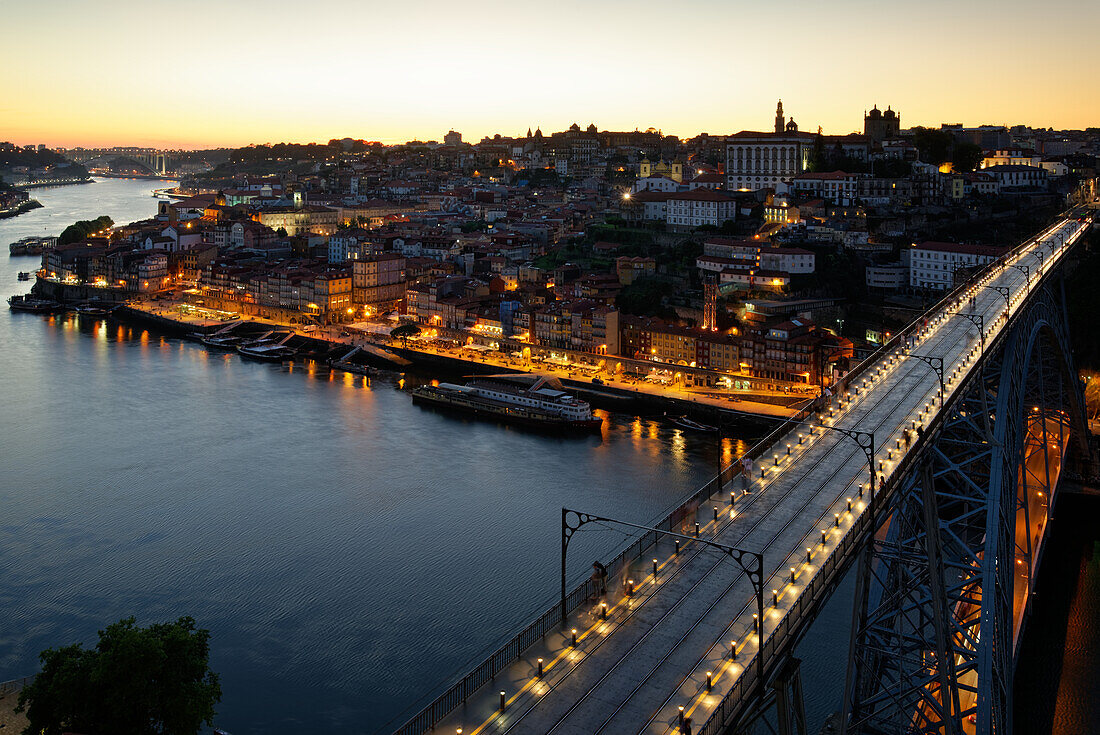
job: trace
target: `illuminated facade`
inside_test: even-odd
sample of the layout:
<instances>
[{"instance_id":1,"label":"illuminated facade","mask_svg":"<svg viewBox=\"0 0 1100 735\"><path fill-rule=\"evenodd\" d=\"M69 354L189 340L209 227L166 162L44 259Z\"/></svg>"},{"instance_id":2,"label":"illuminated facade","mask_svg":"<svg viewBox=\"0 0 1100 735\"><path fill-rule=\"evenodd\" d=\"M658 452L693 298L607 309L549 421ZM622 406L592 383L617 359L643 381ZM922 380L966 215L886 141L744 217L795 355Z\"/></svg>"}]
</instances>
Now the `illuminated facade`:
<instances>
[{"instance_id":1,"label":"illuminated facade","mask_svg":"<svg viewBox=\"0 0 1100 735\"><path fill-rule=\"evenodd\" d=\"M777 108L775 132L761 132L743 131L730 136L727 145L726 170L727 190L755 190L765 188L775 188L808 169L812 153L814 138L813 134L801 133L793 119L785 123L781 101Z\"/></svg>"}]
</instances>

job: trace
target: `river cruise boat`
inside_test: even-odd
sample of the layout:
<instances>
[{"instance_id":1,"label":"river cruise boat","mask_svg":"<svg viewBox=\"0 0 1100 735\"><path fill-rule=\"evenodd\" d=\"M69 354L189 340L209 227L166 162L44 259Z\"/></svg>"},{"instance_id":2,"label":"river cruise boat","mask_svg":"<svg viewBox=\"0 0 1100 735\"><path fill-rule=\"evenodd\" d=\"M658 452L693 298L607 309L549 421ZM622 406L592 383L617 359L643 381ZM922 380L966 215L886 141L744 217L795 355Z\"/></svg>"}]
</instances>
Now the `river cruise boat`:
<instances>
[{"instance_id":1,"label":"river cruise boat","mask_svg":"<svg viewBox=\"0 0 1100 735\"><path fill-rule=\"evenodd\" d=\"M29 294L25 295L13 295L8 300L9 308L14 311L19 311L41 313L49 313L61 310L63 308L61 304L55 301L47 299L41 299Z\"/></svg>"},{"instance_id":2,"label":"river cruise boat","mask_svg":"<svg viewBox=\"0 0 1100 735\"><path fill-rule=\"evenodd\" d=\"M509 383L480 379L461 385L442 383L437 386L421 386L412 391L413 402L443 407L506 421L540 427L581 430L596 430L602 425L602 420L592 414L591 406L562 390L560 382L553 378L541 377L528 387Z\"/></svg>"},{"instance_id":3,"label":"river cruise boat","mask_svg":"<svg viewBox=\"0 0 1100 735\"><path fill-rule=\"evenodd\" d=\"M58 238L53 236L47 237L42 237L33 236L23 238L9 245L9 255L39 255L47 251L55 249L57 244Z\"/></svg>"}]
</instances>

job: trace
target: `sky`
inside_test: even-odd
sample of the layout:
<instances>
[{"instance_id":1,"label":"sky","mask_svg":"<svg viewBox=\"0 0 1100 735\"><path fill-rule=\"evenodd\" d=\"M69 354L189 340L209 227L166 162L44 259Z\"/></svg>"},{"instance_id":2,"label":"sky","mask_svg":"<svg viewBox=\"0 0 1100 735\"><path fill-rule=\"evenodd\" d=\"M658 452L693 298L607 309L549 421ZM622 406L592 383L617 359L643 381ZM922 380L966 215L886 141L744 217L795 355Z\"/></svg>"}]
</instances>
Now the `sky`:
<instances>
[{"instance_id":1,"label":"sky","mask_svg":"<svg viewBox=\"0 0 1100 735\"><path fill-rule=\"evenodd\" d=\"M1040 5L1014 0L856 0L763 2L739 0L558 0L536 3L519 0L220 0L0 0L0 140L57 147L131 145L164 148L234 147L255 143L326 141L340 136L395 143L412 139L439 140L452 128L474 143L486 134L520 135L539 125L545 133L594 122L601 130L657 129L680 136L771 129L777 98L803 130L845 133L862 128L862 112L875 104L900 111L903 127L951 122L1077 128L1100 125L1100 46L1094 42L1100 7L1094 0L1048 0Z\"/></svg>"}]
</instances>

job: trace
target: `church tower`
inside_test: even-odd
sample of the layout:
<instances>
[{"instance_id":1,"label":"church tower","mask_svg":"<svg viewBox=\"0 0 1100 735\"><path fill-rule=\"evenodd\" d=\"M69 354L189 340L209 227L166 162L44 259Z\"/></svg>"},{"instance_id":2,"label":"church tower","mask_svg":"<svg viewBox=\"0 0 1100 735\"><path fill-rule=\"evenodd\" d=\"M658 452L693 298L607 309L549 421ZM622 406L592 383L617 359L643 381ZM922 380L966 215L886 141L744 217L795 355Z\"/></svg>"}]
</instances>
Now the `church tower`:
<instances>
[{"instance_id":1,"label":"church tower","mask_svg":"<svg viewBox=\"0 0 1100 735\"><path fill-rule=\"evenodd\" d=\"M778 135L782 135L785 131L785 121L782 101L779 99L777 107L775 123L775 133Z\"/></svg>"}]
</instances>

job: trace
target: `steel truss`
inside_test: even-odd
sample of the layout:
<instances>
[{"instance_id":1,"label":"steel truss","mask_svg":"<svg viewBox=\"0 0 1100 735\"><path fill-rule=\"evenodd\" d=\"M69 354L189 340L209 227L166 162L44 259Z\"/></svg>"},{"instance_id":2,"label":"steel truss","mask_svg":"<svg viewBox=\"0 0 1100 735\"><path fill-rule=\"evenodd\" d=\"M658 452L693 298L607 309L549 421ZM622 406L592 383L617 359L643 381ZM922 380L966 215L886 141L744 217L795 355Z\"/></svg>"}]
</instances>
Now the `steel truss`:
<instances>
[{"instance_id":1,"label":"steel truss","mask_svg":"<svg viewBox=\"0 0 1100 735\"><path fill-rule=\"evenodd\" d=\"M1061 283L1052 277L1033 292L1030 303L990 345L981 364L951 398L918 447L919 462L881 513L883 523L863 551L859 563L845 701L846 733L956 735L972 731L982 735L1012 733L1012 681L1016 639L1013 612L1016 560L1025 557L1030 566L1036 551L1027 526L1017 542L1017 523L1027 524L1030 493L1052 492L1049 455L1041 472L1022 470L1030 432L1053 444L1089 455L1083 398L1070 351ZM1055 422L1059 435L1056 441L1049 434ZM1024 577L1030 589L1032 566Z\"/></svg>"}]
</instances>

